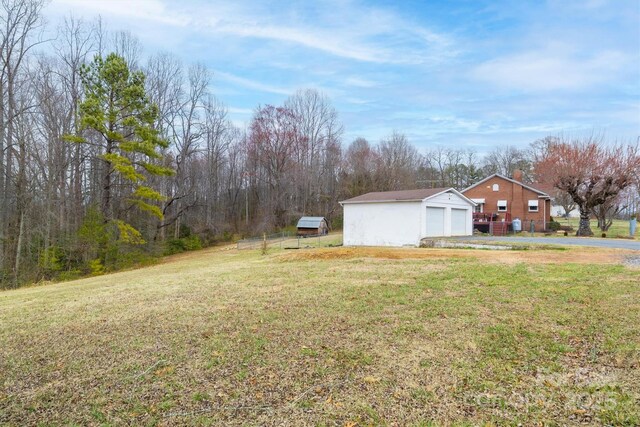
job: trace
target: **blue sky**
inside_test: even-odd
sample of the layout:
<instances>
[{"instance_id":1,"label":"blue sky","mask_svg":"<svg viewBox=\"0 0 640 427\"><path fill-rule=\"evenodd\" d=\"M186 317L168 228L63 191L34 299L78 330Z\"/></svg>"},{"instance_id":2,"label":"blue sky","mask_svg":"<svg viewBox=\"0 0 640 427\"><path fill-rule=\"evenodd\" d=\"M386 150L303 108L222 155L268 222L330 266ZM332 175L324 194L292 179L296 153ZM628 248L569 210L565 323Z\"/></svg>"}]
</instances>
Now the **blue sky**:
<instances>
[{"instance_id":1,"label":"blue sky","mask_svg":"<svg viewBox=\"0 0 640 427\"><path fill-rule=\"evenodd\" d=\"M68 14L89 20L101 15L109 30L128 30L142 40L145 55L167 50L188 63L202 62L213 71L213 93L229 107L230 116L239 126L249 122L254 108L260 104L280 104L296 89L315 88L329 95L345 126L345 143L360 135L374 142L396 130L405 133L413 144L424 149L437 145L473 148L482 153L500 145L524 146L538 138L559 133L578 135L598 131L611 139L634 140L640 135L640 2L636 0L468 1L351 1L345 0L315 1L98 0L53 0L46 9L47 18L53 26Z\"/></svg>"}]
</instances>

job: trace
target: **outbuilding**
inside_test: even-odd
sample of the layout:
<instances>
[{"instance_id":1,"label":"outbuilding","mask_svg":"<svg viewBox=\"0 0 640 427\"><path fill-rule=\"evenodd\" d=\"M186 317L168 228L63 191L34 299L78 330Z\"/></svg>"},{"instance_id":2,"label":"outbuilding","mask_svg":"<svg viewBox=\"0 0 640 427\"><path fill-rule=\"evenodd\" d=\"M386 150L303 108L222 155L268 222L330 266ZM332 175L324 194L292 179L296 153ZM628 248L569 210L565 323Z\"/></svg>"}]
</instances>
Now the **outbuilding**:
<instances>
[{"instance_id":1,"label":"outbuilding","mask_svg":"<svg viewBox=\"0 0 640 427\"><path fill-rule=\"evenodd\" d=\"M297 236L324 235L328 234L329 228L328 223L324 217L316 217L304 216L299 219L297 226Z\"/></svg>"},{"instance_id":2,"label":"outbuilding","mask_svg":"<svg viewBox=\"0 0 640 427\"><path fill-rule=\"evenodd\" d=\"M472 235L473 227L473 211L476 204L453 188L435 188L400 191L374 192L365 194L340 202L344 210L343 233L343 243L347 246L418 246L422 238L431 237L460 236Z\"/></svg>"}]
</instances>

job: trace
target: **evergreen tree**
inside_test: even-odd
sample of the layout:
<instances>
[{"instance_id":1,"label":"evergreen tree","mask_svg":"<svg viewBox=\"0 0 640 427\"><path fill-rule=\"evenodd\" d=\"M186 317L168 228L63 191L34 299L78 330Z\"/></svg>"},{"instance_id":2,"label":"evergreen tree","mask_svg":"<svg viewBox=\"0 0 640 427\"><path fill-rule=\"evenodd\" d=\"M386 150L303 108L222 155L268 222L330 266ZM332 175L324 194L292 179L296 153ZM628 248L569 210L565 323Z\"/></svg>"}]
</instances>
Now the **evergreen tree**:
<instances>
[{"instance_id":1,"label":"evergreen tree","mask_svg":"<svg viewBox=\"0 0 640 427\"><path fill-rule=\"evenodd\" d=\"M67 137L69 141L80 144L89 144L98 148L96 151L104 166L101 170L101 184L100 211L105 222L117 226L121 240L130 243L144 243L141 233L121 218L123 214L116 209L114 201L116 185L119 199L125 200L127 206L134 206L161 219L163 215L156 203L165 198L157 191L145 184L149 175L172 175L174 170L157 164L162 156L158 150L168 147L168 143L153 126L158 116L158 108L149 99L145 92L145 76L143 72L129 70L126 61L119 55L112 53L103 58L98 54L92 63L81 68L81 76L84 93L84 98L79 107L80 134Z\"/></svg>"}]
</instances>

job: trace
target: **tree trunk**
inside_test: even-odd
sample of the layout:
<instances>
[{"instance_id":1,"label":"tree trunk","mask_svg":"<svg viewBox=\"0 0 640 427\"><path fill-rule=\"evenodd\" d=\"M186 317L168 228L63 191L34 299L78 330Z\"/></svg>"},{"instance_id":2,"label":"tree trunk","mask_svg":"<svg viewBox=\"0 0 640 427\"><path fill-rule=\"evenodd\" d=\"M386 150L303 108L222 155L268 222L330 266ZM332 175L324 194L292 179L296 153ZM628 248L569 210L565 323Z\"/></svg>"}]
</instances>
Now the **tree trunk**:
<instances>
[{"instance_id":1,"label":"tree trunk","mask_svg":"<svg viewBox=\"0 0 640 427\"><path fill-rule=\"evenodd\" d=\"M588 210L583 206L579 206L580 212L580 220L579 227L577 231L576 236L593 236L594 234L591 229L590 224L590 214Z\"/></svg>"},{"instance_id":2,"label":"tree trunk","mask_svg":"<svg viewBox=\"0 0 640 427\"><path fill-rule=\"evenodd\" d=\"M23 241L24 231L24 212L21 212L19 221L20 221L18 238L17 243L15 260L14 269L14 284L17 288L19 284L20 272L21 254Z\"/></svg>"}]
</instances>

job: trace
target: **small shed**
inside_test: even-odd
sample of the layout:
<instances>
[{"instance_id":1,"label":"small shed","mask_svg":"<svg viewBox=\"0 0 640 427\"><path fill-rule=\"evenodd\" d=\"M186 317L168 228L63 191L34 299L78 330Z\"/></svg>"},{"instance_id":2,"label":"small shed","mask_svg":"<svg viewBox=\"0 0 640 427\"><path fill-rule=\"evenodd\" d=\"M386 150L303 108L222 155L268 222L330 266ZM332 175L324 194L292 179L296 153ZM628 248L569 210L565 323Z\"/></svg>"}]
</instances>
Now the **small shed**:
<instances>
[{"instance_id":1,"label":"small shed","mask_svg":"<svg viewBox=\"0 0 640 427\"><path fill-rule=\"evenodd\" d=\"M329 228L328 223L324 217L315 217L305 216L300 218L297 224L297 236L323 235L328 234Z\"/></svg>"}]
</instances>

